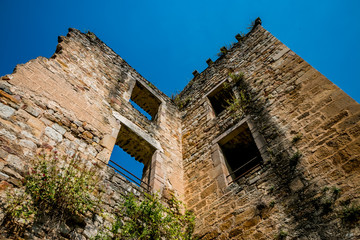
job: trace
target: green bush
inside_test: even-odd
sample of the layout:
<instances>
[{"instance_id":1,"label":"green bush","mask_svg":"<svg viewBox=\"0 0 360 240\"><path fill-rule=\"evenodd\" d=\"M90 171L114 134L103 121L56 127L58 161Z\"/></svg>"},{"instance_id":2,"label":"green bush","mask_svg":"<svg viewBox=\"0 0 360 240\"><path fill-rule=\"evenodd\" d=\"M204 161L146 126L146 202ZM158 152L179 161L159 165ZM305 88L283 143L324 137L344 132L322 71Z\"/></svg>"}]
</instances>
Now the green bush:
<instances>
[{"instance_id":1,"label":"green bush","mask_svg":"<svg viewBox=\"0 0 360 240\"><path fill-rule=\"evenodd\" d=\"M182 203L174 198L167 202L168 207L162 204L158 196L146 195L144 199L142 200L132 194L124 196L124 200L120 205L118 214L110 232L112 234L99 234L95 239L115 240L124 239L138 239L142 240L149 239L165 239L169 240L173 239L188 240L193 239L192 234L194 230L194 224L195 218L191 211L186 211L182 215L180 209Z\"/></svg>"},{"instance_id":2,"label":"green bush","mask_svg":"<svg viewBox=\"0 0 360 240\"><path fill-rule=\"evenodd\" d=\"M27 174L23 180L21 188L16 191L9 194L9 203L6 209L4 225L11 232L20 234L28 227L32 224L47 218L47 224L54 224L64 222L70 219L84 214L97 208L97 201L93 200L91 196L94 191L96 186L97 178L91 168L89 170L81 161L78 155L71 157L59 156L56 151L48 155L41 154L32 161Z\"/></svg>"},{"instance_id":3,"label":"green bush","mask_svg":"<svg viewBox=\"0 0 360 240\"><path fill-rule=\"evenodd\" d=\"M344 222L350 223L354 223L360 221L360 205L358 204L352 203L350 206L350 204L346 206L343 207L342 211L340 216Z\"/></svg>"}]
</instances>

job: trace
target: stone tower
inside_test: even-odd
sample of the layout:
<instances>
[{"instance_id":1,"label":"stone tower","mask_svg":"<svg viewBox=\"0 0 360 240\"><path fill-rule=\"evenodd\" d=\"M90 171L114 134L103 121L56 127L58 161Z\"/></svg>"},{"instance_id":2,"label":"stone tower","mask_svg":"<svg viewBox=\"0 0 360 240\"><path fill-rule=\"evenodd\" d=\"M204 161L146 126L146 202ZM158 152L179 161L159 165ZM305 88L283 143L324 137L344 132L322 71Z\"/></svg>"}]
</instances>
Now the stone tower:
<instances>
[{"instance_id":1,"label":"stone tower","mask_svg":"<svg viewBox=\"0 0 360 240\"><path fill-rule=\"evenodd\" d=\"M263 28L259 18L250 32L244 36L236 35L238 42L230 49L222 49L222 55L215 62L207 61L209 66L201 73L194 72L194 77L179 95L173 101L145 79L92 33L85 34L70 28L68 35L60 38L55 54L49 59L40 57L16 68L13 74L3 76L0 85L0 193L4 202L6 189L19 187L27 164L39 149L56 149L65 154L80 152L83 159L97 164L113 187L109 192L106 209L110 211L115 204L119 190L116 184L119 178L105 169L114 145L118 145L145 165L142 181L149 185L153 192L159 192L165 197L170 192L180 198L196 215L195 234L201 239L355 239L360 238L359 217L352 221L346 218L346 211L351 210L360 215L359 199L360 195L360 106L356 102ZM97 220L89 220L80 235L86 238L93 237ZM130 98L151 116L150 121L129 103Z\"/></svg>"}]
</instances>

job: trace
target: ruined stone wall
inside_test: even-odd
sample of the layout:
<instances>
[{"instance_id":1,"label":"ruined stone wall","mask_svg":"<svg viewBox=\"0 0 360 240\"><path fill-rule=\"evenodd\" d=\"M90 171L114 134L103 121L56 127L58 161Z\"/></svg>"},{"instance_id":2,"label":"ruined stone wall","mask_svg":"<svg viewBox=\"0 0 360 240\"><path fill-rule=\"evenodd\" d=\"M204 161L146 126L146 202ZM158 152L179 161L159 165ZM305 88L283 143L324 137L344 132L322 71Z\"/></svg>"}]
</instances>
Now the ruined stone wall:
<instances>
[{"instance_id":1,"label":"ruined stone wall","mask_svg":"<svg viewBox=\"0 0 360 240\"><path fill-rule=\"evenodd\" d=\"M153 192L159 191L166 197L173 191L197 216L195 233L202 239L270 239L274 238L313 239L356 239L360 237L360 231L357 224L344 218L344 211L359 200L360 108L358 104L263 28L257 23L252 31L215 62L208 61L209 67L191 81L176 100L181 112L177 108L172 101L141 76L92 33L84 34L71 28L66 38L61 36L54 56L49 59L40 57L16 68L13 74L2 77L0 83L0 184L1 208L5 205L7 189L19 187L29 162L40 149L55 149L63 154L71 155L77 152L90 164L97 163L99 173L104 177L102 184L107 187L103 207L108 213L114 211L122 193L133 191L138 193L138 189L105 166L116 143L145 164L143 180L151 185ZM225 143L238 144L252 138L262 160L233 183L224 152ZM83 226L68 226L63 229L65 237L82 239L94 237L101 226L111 226L112 217L110 213L106 219L96 215L86 219ZM146 118L129 103L130 98L152 115L152 121ZM229 97L226 101L216 107L226 110L216 112L211 99L220 100ZM40 229L35 235L41 239L46 233ZM236 137L239 131L248 135ZM236 78L243 71L244 79ZM5 216L0 211L0 221Z\"/></svg>"},{"instance_id":2,"label":"ruined stone wall","mask_svg":"<svg viewBox=\"0 0 360 240\"><path fill-rule=\"evenodd\" d=\"M261 25L257 25L251 32L223 56L194 78L181 93L179 102L181 106L186 106L182 109L183 127L183 146L185 193L187 206L194 210L197 217L196 232L200 239L354 239L360 238L360 231L358 225L341 217L347 207L360 200L360 159L360 106L356 102L268 32ZM261 165L232 184L225 174L228 170L218 144L220 139L235 128L240 123L247 123L263 159ZM235 109L228 108L216 116L208 97L218 86L231 87L235 95L240 96L240 92L244 90L251 96L249 107ZM239 85L235 84L229 73L235 74L244 73L244 81Z\"/></svg>"},{"instance_id":3,"label":"ruined stone wall","mask_svg":"<svg viewBox=\"0 0 360 240\"><path fill-rule=\"evenodd\" d=\"M134 139L140 139L152 149L149 161L145 165L143 180L151 185L153 192L170 190L182 199L183 195L181 145L180 139L181 123L177 110L169 98L144 79L121 58L102 42L93 33L84 34L74 29L69 29L68 35L59 37L59 43L53 56L49 59L40 57L22 65L18 65L12 74L1 77L0 86L0 189L2 208L6 199L6 191L10 188L19 187L29 161L42 149L55 149L61 154L72 155L79 152L82 159L87 160L89 165L97 163L98 171L110 182L115 182L109 173L106 164L109 160L113 147L119 140L130 137L119 134L121 129L129 131ZM159 103L159 109L151 122L129 103L134 88L137 83ZM115 206L120 194L123 190L113 190L115 187L110 189L104 200L109 211ZM131 154L138 149L138 160L142 161L143 157L140 146L128 140L125 146ZM131 190L133 186L125 187ZM88 238L89 234L83 235Z\"/></svg>"}]
</instances>

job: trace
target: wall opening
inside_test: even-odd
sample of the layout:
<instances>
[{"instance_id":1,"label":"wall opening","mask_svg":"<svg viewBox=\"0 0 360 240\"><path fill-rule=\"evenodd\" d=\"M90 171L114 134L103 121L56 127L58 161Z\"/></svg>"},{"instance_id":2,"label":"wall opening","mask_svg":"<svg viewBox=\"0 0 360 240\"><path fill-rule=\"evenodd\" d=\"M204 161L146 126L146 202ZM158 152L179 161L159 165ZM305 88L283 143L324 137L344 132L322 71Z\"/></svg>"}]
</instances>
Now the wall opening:
<instances>
[{"instance_id":1,"label":"wall opening","mask_svg":"<svg viewBox=\"0 0 360 240\"><path fill-rule=\"evenodd\" d=\"M243 176L252 172L260 166L262 159L260 152L256 144L251 131L246 121L242 125L219 141L218 143L220 147L224 157L226 165L228 169L228 174L226 178L229 183L236 181Z\"/></svg>"},{"instance_id":2,"label":"wall opening","mask_svg":"<svg viewBox=\"0 0 360 240\"><path fill-rule=\"evenodd\" d=\"M118 165L119 165L127 170L136 176L137 178L132 177L131 175L127 177L126 175L125 177L126 179L130 181L134 181L136 184L140 185L141 183L139 179L141 179L143 175L144 164L138 161L133 157L129 154L124 151L120 146L116 145L115 145L110 158L113 162L109 162L109 165L115 168L116 169L118 169Z\"/></svg>"},{"instance_id":3,"label":"wall opening","mask_svg":"<svg viewBox=\"0 0 360 240\"><path fill-rule=\"evenodd\" d=\"M109 163L110 166L115 166L116 170L120 168L119 172L131 181L136 183L145 189L150 191L150 182L151 164L152 156L157 149L149 143L139 135L122 123L117 137L111 160ZM130 174L138 175L141 181L135 178ZM129 166L129 169L125 168L125 164ZM136 168L136 171L132 171L133 168ZM116 157L120 156L120 159L116 159ZM124 160L127 162L123 165ZM131 174L127 173L128 170ZM115 165L117 164L120 166Z\"/></svg>"},{"instance_id":4,"label":"wall opening","mask_svg":"<svg viewBox=\"0 0 360 240\"><path fill-rule=\"evenodd\" d=\"M158 112L159 107L161 103L161 101L152 93L144 86L138 81L137 80L131 94L130 100L143 110L148 114L148 116L144 115L150 120L153 120L156 116ZM139 109L133 104L134 108Z\"/></svg>"},{"instance_id":5,"label":"wall opening","mask_svg":"<svg viewBox=\"0 0 360 240\"><path fill-rule=\"evenodd\" d=\"M208 98L214 111L216 116L220 114L222 112L228 107L229 107L234 98L234 96L233 92L231 88L228 84L229 83L225 82L222 84L214 90L208 95Z\"/></svg>"},{"instance_id":6,"label":"wall opening","mask_svg":"<svg viewBox=\"0 0 360 240\"><path fill-rule=\"evenodd\" d=\"M129 101L133 107L137 110L149 120L151 121L152 120L152 116L149 114L138 105L135 103L137 102L135 102L130 99Z\"/></svg>"}]
</instances>

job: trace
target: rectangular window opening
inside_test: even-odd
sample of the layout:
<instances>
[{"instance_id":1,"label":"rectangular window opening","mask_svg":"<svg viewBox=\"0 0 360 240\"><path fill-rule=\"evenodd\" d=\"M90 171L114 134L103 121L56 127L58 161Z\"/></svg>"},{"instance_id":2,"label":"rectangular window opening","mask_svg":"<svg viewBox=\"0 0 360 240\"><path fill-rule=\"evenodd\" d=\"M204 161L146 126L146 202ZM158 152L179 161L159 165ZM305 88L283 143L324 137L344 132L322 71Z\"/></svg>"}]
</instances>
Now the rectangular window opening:
<instances>
[{"instance_id":1,"label":"rectangular window opening","mask_svg":"<svg viewBox=\"0 0 360 240\"><path fill-rule=\"evenodd\" d=\"M152 120L156 117L161 101L152 93L144 86L138 81L136 81L135 85L132 92L130 99L130 101L134 107L136 109L146 117L150 120ZM146 112L146 114L143 113Z\"/></svg>"},{"instance_id":2,"label":"rectangular window opening","mask_svg":"<svg viewBox=\"0 0 360 240\"><path fill-rule=\"evenodd\" d=\"M260 152L255 142L247 123L241 124L241 126L218 142L224 156L225 160L228 170L228 176L226 176L228 182L231 183L239 180L241 177L251 173L261 165L262 159Z\"/></svg>"},{"instance_id":3,"label":"rectangular window opening","mask_svg":"<svg viewBox=\"0 0 360 240\"><path fill-rule=\"evenodd\" d=\"M228 107L229 107L234 98L234 96L233 92L231 88L228 84L229 83L225 82L222 84L209 94L208 97L216 116L217 116L221 113Z\"/></svg>"},{"instance_id":4,"label":"rectangular window opening","mask_svg":"<svg viewBox=\"0 0 360 240\"><path fill-rule=\"evenodd\" d=\"M143 174L144 164L140 162L135 160L136 159L123 150L120 146L116 145L115 145L111 155L109 165L116 169L120 168L121 169L115 171L121 174L121 171L125 172L126 176L125 177L128 181L134 182L138 185L140 185ZM128 171L134 175L129 174L125 171L126 170ZM118 166L120 166L125 169L125 170L122 169Z\"/></svg>"},{"instance_id":5,"label":"rectangular window opening","mask_svg":"<svg viewBox=\"0 0 360 240\"><path fill-rule=\"evenodd\" d=\"M116 171L122 175L130 181L135 183L147 191L150 191L150 181L151 163L152 157L156 149L144 139L138 135L125 125L121 124L120 130L117 137L116 144L111 155L111 159L108 164L113 167Z\"/></svg>"},{"instance_id":6,"label":"rectangular window opening","mask_svg":"<svg viewBox=\"0 0 360 240\"><path fill-rule=\"evenodd\" d=\"M152 116L149 114L138 105L132 100L130 98L129 102L130 100L131 105L143 115L149 120L151 121L152 120Z\"/></svg>"}]
</instances>

